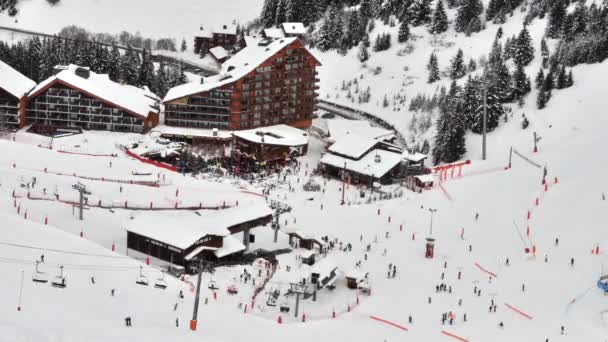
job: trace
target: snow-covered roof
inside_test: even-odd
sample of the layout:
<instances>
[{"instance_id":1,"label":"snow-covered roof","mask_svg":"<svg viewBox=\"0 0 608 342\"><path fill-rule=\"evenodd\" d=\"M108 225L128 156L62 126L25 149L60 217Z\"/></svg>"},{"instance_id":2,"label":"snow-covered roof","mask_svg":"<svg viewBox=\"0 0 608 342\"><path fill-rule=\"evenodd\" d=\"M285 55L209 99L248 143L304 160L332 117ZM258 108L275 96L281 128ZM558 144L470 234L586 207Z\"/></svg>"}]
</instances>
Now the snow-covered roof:
<instances>
[{"instance_id":1,"label":"snow-covered roof","mask_svg":"<svg viewBox=\"0 0 608 342\"><path fill-rule=\"evenodd\" d=\"M434 182L434 176L430 174L425 174L427 175L418 175L414 177L420 181L420 182L425 183L430 183Z\"/></svg>"},{"instance_id":2,"label":"snow-covered roof","mask_svg":"<svg viewBox=\"0 0 608 342\"><path fill-rule=\"evenodd\" d=\"M287 228L283 230L288 234L294 234L298 236L303 239L306 239L315 240L320 243L320 244L325 245L325 243L320 235L316 233L303 231L302 230L292 229Z\"/></svg>"},{"instance_id":3,"label":"snow-covered roof","mask_svg":"<svg viewBox=\"0 0 608 342\"><path fill-rule=\"evenodd\" d=\"M327 153L321 158L320 163L338 168L343 168L346 161L346 169L359 174L367 176L371 176L379 178L384 176L386 174L401 162L401 154L378 149L375 149L366 154L365 156L358 160L352 160L331 153Z\"/></svg>"},{"instance_id":4,"label":"snow-covered roof","mask_svg":"<svg viewBox=\"0 0 608 342\"><path fill-rule=\"evenodd\" d=\"M223 25L216 27L206 28L208 27L201 27L200 30L195 33L195 36L198 37L212 38L214 33L217 34L227 34L236 35L237 31L237 25L235 24L231 24L227 25Z\"/></svg>"},{"instance_id":5,"label":"snow-covered roof","mask_svg":"<svg viewBox=\"0 0 608 342\"><path fill-rule=\"evenodd\" d=\"M227 130L195 128L181 127L176 127L170 126L160 125L151 130L151 135L158 134L168 136L176 136L192 138L194 137L201 138L209 138L228 139L232 138L232 132ZM213 135L215 131L218 135Z\"/></svg>"},{"instance_id":6,"label":"snow-covered roof","mask_svg":"<svg viewBox=\"0 0 608 342\"><path fill-rule=\"evenodd\" d=\"M23 97L32 89L36 86L36 83L17 71L7 64L0 60L0 88L4 89L7 92L19 99Z\"/></svg>"},{"instance_id":7,"label":"snow-covered roof","mask_svg":"<svg viewBox=\"0 0 608 342\"><path fill-rule=\"evenodd\" d=\"M223 238L223 246L215 251L213 252L217 258L220 258L245 250L245 245L238 239L231 235Z\"/></svg>"},{"instance_id":8,"label":"snow-covered roof","mask_svg":"<svg viewBox=\"0 0 608 342\"><path fill-rule=\"evenodd\" d=\"M306 29L302 22L288 22L282 24L283 31L287 34L302 35L306 33Z\"/></svg>"},{"instance_id":9,"label":"snow-covered roof","mask_svg":"<svg viewBox=\"0 0 608 342\"><path fill-rule=\"evenodd\" d=\"M127 231L159 241L181 249L186 249L202 238L209 235L226 237L230 235L229 228L239 224L267 216L272 214L271 209L264 204L253 204L246 206L240 206L214 211L200 211L201 217L192 212L145 212L126 222L124 227Z\"/></svg>"},{"instance_id":10,"label":"snow-covered roof","mask_svg":"<svg viewBox=\"0 0 608 342\"><path fill-rule=\"evenodd\" d=\"M368 121L362 120L331 119L324 120L324 121L326 121L328 133L331 139L335 142L347 136L352 135L363 138L370 138L380 140L389 140L395 137L394 132L381 128L372 126Z\"/></svg>"},{"instance_id":11,"label":"snow-covered roof","mask_svg":"<svg viewBox=\"0 0 608 342\"><path fill-rule=\"evenodd\" d=\"M228 57L228 52L221 46L217 46L215 47L210 49L209 51L216 59L220 60Z\"/></svg>"},{"instance_id":12,"label":"snow-covered roof","mask_svg":"<svg viewBox=\"0 0 608 342\"><path fill-rule=\"evenodd\" d=\"M303 258L308 258L316 254L317 253L313 250L302 249L297 252L298 255Z\"/></svg>"},{"instance_id":13,"label":"snow-covered roof","mask_svg":"<svg viewBox=\"0 0 608 342\"><path fill-rule=\"evenodd\" d=\"M278 28L267 28L262 32L264 32L264 36L270 38L282 38L285 36L283 30Z\"/></svg>"},{"instance_id":14,"label":"snow-covered roof","mask_svg":"<svg viewBox=\"0 0 608 342\"><path fill-rule=\"evenodd\" d=\"M302 146L308 144L308 132L286 125L282 124L278 125L257 128L248 130L238 131L234 131L232 134L237 137L255 143L262 143L270 145L290 146L293 147Z\"/></svg>"},{"instance_id":15,"label":"snow-covered roof","mask_svg":"<svg viewBox=\"0 0 608 342\"><path fill-rule=\"evenodd\" d=\"M344 156L356 159L360 158L368 151L378 144L378 140L369 137L365 138L358 135L353 134L351 135L347 135L338 140L332 145L328 149L330 152Z\"/></svg>"},{"instance_id":16,"label":"snow-covered roof","mask_svg":"<svg viewBox=\"0 0 608 342\"><path fill-rule=\"evenodd\" d=\"M222 64L220 72L216 75L204 78L202 82L193 82L171 88L163 100L163 102L167 102L182 98L187 96L204 92L232 83L245 76L271 57L290 44L297 40L297 38L265 39L257 39L253 37L245 37L247 46Z\"/></svg>"},{"instance_id":17,"label":"snow-covered roof","mask_svg":"<svg viewBox=\"0 0 608 342\"><path fill-rule=\"evenodd\" d=\"M409 153L406 149L406 151L404 151L402 155L404 160L407 160L412 162L417 163L427 158L427 155L417 152L413 153Z\"/></svg>"},{"instance_id":18,"label":"snow-covered roof","mask_svg":"<svg viewBox=\"0 0 608 342\"><path fill-rule=\"evenodd\" d=\"M354 268L356 269L352 269L345 273L345 277L349 278L353 278L358 280L364 278L365 274L360 269Z\"/></svg>"},{"instance_id":19,"label":"snow-covered roof","mask_svg":"<svg viewBox=\"0 0 608 342\"><path fill-rule=\"evenodd\" d=\"M319 275L321 279L330 276L331 273L338 269L338 267L336 263L332 258L328 257L325 258L320 260L313 266L312 265L311 272L312 273L320 274Z\"/></svg>"},{"instance_id":20,"label":"snow-covered roof","mask_svg":"<svg viewBox=\"0 0 608 342\"><path fill-rule=\"evenodd\" d=\"M102 100L124 109L134 114L145 118L152 112L159 112L154 107L160 99L146 88L140 88L133 86L120 84L110 80L108 74L99 74L89 71L89 77L85 78L76 74L77 69L83 68L72 64L71 65L57 68L63 68L63 70L39 84L29 94L30 97L38 95L39 92L43 91L57 81L77 89Z\"/></svg>"}]
</instances>

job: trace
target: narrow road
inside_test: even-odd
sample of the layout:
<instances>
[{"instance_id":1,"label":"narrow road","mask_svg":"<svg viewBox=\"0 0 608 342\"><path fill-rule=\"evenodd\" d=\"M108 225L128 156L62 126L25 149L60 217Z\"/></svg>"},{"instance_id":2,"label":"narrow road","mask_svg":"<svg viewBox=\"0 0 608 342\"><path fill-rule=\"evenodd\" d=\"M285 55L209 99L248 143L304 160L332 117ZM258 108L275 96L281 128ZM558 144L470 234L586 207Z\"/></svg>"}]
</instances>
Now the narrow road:
<instances>
[{"instance_id":1,"label":"narrow road","mask_svg":"<svg viewBox=\"0 0 608 342\"><path fill-rule=\"evenodd\" d=\"M357 109L341 105L331 102L319 99L318 108L325 111L350 120L367 120L374 126L378 126L391 131L394 133L402 147L407 148L407 143L405 138L393 125L373 114Z\"/></svg>"}]
</instances>

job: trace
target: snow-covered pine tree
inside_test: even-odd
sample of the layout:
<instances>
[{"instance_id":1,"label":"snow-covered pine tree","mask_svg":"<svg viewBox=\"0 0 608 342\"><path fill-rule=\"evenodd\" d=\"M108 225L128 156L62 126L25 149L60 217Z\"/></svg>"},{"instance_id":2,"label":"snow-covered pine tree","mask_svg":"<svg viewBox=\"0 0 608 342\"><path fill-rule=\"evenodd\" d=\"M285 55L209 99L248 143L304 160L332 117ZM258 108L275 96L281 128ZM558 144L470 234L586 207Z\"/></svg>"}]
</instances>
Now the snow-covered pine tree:
<instances>
[{"instance_id":1,"label":"snow-covered pine tree","mask_svg":"<svg viewBox=\"0 0 608 342\"><path fill-rule=\"evenodd\" d=\"M436 123L437 129L437 133L434 139L434 146L432 151L434 164L445 163L451 163L459 160L466 152L465 133L466 133L464 121L462 116L461 99L461 92L453 81L452 89L444 102L444 105L440 107L440 116Z\"/></svg>"},{"instance_id":2,"label":"snow-covered pine tree","mask_svg":"<svg viewBox=\"0 0 608 342\"><path fill-rule=\"evenodd\" d=\"M564 0L555 0L553 4L549 13L549 17L546 28L546 36L550 38L558 38L562 32L566 16L566 5Z\"/></svg>"},{"instance_id":3,"label":"snow-covered pine tree","mask_svg":"<svg viewBox=\"0 0 608 342\"><path fill-rule=\"evenodd\" d=\"M317 36L317 47L324 52L338 46L343 33L343 25L342 14L336 5L330 5L327 10Z\"/></svg>"},{"instance_id":4,"label":"snow-covered pine tree","mask_svg":"<svg viewBox=\"0 0 608 342\"><path fill-rule=\"evenodd\" d=\"M108 74L110 79L116 82L118 82L121 77L120 70L120 64L121 56L119 51L116 45L115 44L112 48L108 57Z\"/></svg>"},{"instance_id":5,"label":"snow-covered pine tree","mask_svg":"<svg viewBox=\"0 0 608 342\"><path fill-rule=\"evenodd\" d=\"M4 0L0 1L0 13L7 11L7 13L10 17L14 17L18 13L18 9L16 8L17 4L17 0Z\"/></svg>"},{"instance_id":6,"label":"snow-covered pine tree","mask_svg":"<svg viewBox=\"0 0 608 342\"><path fill-rule=\"evenodd\" d=\"M541 41L541 48L542 66L543 68L547 68L550 55L548 47L545 39L543 38Z\"/></svg>"},{"instance_id":7,"label":"snow-covered pine tree","mask_svg":"<svg viewBox=\"0 0 608 342\"><path fill-rule=\"evenodd\" d=\"M457 14L455 25L455 30L458 32L464 32L468 33L477 32L481 29L481 25L476 23L480 23L479 17L483 11L483 6L480 0L461 0L460 5L458 9Z\"/></svg>"},{"instance_id":8,"label":"snow-covered pine tree","mask_svg":"<svg viewBox=\"0 0 608 342\"><path fill-rule=\"evenodd\" d=\"M427 69L429 72L428 83L433 83L439 80L440 80L440 75L437 57L433 52L430 56L430 57L429 61L427 65Z\"/></svg>"},{"instance_id":9,"label":"snow-covered pine tree","mask_svg":"<svg viewBox=\"0 0 608 342\"><path fill-rule=\"evenodd\" d=\"M265 0L260 17L260 20L263 26L267 28L274 26L276 14L277 10L278 0Z\"/></svg>"},{"instance_id":10,"label":"snow-covered pine tree","mask_svg":"<svg viewBox=\"0 0 608 342\"><path fill-rule=\"evenodd\" d=\"M288 20L286 20L287 4L287 0L278 0L276 10L274 22L274 25L280 25L285 22Z\"/></svg>"},{"instance_id":11,"label":"snow-covered pine tree","mask_svg":"<svg viewBox=\"0 0 608 342\"><path fill-rule=\"evenodd\" d=\"M573 86L574 82L573 77L572 70L570 69L568 74L566 84L566 88Z\"/></svg>"},{"instance_id":12,"label":"snow-covered pine tree","mask_svg":"<svg viewBox=\"0 0 608 342\"><path fill-rule=\"evenodd\" d=\"M302 22L300 12L301 7L303 4L298 0L286 0L285 17L285 21L288 22ZM281 23L277 23L278 26Z\"/></svg>"},{"instance_id":13,"label":"snow-covered pine tree","mask_svg":"<svg viewBox=\"0 0 608 342\"><path fill-rule=\"evenodd\" d=\"M432 14L431 4L432 0L413 0L413 1L409 8L409 12L408 16L410 20L411 25L416 27L417 26L425 25L430 23Z\"/></svg>"},{"instance_id":14,"label":"snow-covered pine tree","mask_svg":"<svg viewBox=\"0 0 608 342\"><path fill-rule=\"evenodd\" d=\"M126 51L121 59L121 74L123 83L134 85L138 83L139 71L139 59L136 54L130 46L128 46Z\"/></svg>"},{"instance_id":15,"label":"snow-covered pine tree","mask_svg":"<svg viewBox=\"0 0 608 342\"><path fill-rule=\"evenodd\" d=\"M42 48L42 43L39 37L36 36L28 41L28 52L26 56L26 62L28 65L27 72L24 74L29 78L38 82L41 81L40 76L40 71Z\"/></svg>"},{"instance_id":16,"label":"snow-covered pine tree","mask_svg":"<svg viewBox=\"0 0 608 342\"><path fill-rule=\"evenodd\" d=\"M531 91L530 81L525 72L523 65L517 63L516 69L513 75L513 85L512 94L513 100L519 101L521 99Z\"/></svg>"},{"instance_id":17,"label":"snow-covered pine tree","mask_svg":"<svg viewBox=\"0 0 608 342\"><path fill-rule=\"evenodd\" d=\"M537 89L541 89L543 84L544 84L544 78L545 78L543 69L541 68L540 67L539 71L536 76L535 81L535 85Z\"/></svg>"},{"instance_id":18,"label":"snow-covered pine tree","mask_svg":"<svg viewBox=\"0 0 608 342\"><path fill-rule=\"evenodd\" d=\"M434 11L430 28L430 33L435 34L439 34L447 31L448 27L448 21L447 17L443 3L443 0L438 0Z\"/></svg>"},{"instance_id":19,"label":"snow-covered pine tree","mask_svg":"<svg viewBox=\"0 0 608 342\"><path fill-rule=\"evenodd\" d=\"M565 68L565 66L561 65L558 70L557 72L557 76L555 82L555 88L558 89L563 89L567 87L567 76L568 78Z\"/></svg>"},{"instance_id":20,"label":"snow-covered pine tree","mask_svg":"<svg viewBox=\"0 0 608 342\"><path fill-rule=\"evenodd\" d=\"M477 68L477 61L476 63L475 59L471 58L468 64L468 66L467 68L468 72L474 72Z\"/></svg>"},{"instance_id":21,"label":"snow-covered pine tree","mask_svg":"<svg viewBox=\"0 0 608 342\"><path fill-rule=\"evenodd\" d=\"M536 101L537 107L538 109L542 109L546 107L547 99L547 97L545 91L541 88L537 96L537 103Z\"/></svg>"},{"instance_id":22,"label":"snow-covered pine tree","mask_svg":"<svg viewBox=\"0 0 608 342\"><path fill-rule=\"evenodd\" d=\"M154 68L152 60L149 52L145 49L143 49L142 56L142 61L139 70L137 85L140 86L146 86L150 88L152 87L154 76Z\"/></svg>"},{"instance_id":23,"label":"snow-covered pine tree","mask_svg":"<svg viewBox=\"0 0 608 342\"><path fill-rule=\"evenodd\" d=\"M450 72L450 78L454 80L459 79L465 76L466 74L466 68L464 62L464 58L462 49L459 49L457 53L453 58L451 61Z\"/></svg>"},{"instance_id":24,"label":"snow-covered pine tree","mask_svg":"<svg viewBox=\"0 0 608 342\"><path fill-rule=\"evenodd\" d=\"M186 51L187 50L187 46L186 41L185 39L182 39L180 50L182 53Z\"/></svg>"},{"instance_id":25,"label":"snow-covered pine tree","mask_svg":"<svg viewBox=\"0 0 608 342\"><path fill-rule=\"evenodd\" d=\"M484 73L488 83L488 87L500 102L507 102L511 96L509 96L511 89L511 78L508 67L506 65L502 52L502 46L498 40L495 40L491 51L490 52Z\"/></svg>"},{"instance_id":26,"label":"snow-covered pine tree","mask_svg":"<svg viewBox=\"0 0 608 342\"><path fill-rule=\"evenodd\" d=\"M398 42L403 43L407 42L409 40L410 32L409 28L409 24L407 20L405 20L400 23L400 25L398 33Z\"/></svg>"},{"instance_id":27,"label":"snow-covered pine tree","mask_svg":"<svg viewBox=\"0 0 608 342\"><path fill-rule=\"evenodd\" d=\"M528 30L525 25L520 32L515 43L514 48L513 54L514 62L518 65L527 66L534 58L535 48L534 50L532 39Z\"/></svg>"},{"instance_id":28,"label":"snow-covered pine tree","mask_svg":"<svg viewBox=\"0 0 608 342\"><path fill-rule=\"evenodd\" d=\"M369 55L368 48L363 41L359 43L359 50L357 56L360 62L364 63L365 62L369 59ZM368 35L364 36L367 37L367 36Z\"/></svg>"}]
</instances>

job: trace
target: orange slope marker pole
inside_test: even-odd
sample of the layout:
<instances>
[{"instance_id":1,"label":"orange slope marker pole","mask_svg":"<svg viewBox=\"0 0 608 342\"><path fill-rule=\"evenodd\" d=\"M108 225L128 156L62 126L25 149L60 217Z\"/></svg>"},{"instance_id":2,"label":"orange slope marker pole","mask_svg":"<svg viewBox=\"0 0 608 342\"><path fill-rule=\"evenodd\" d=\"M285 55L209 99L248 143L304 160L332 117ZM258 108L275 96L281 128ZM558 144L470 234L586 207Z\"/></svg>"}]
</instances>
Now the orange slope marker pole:
<instances>
[{"instance_id":1,"label":"orange slope marker pole","mask_svg":"<svg viewBox=\"0 0 608 342\"><path fill-rule=\"evenodd\" d=\"M444 330L442 330L441 333L445 335L453 338L463 342L469 342L469 340L454 334L446 331Z\"/></svg>"},{"instance_id":2,"label":"orange slope marker pole","mask_svg":"<svg viewBox=\"0 0 608 342\"><path fill-rule=\"evenodd\" d=\"M507 303L505 303L505 307L506 306L517 313L531 320L533 319L533 317L516 308L512 306Z\"/></svg>"}]
</instances>

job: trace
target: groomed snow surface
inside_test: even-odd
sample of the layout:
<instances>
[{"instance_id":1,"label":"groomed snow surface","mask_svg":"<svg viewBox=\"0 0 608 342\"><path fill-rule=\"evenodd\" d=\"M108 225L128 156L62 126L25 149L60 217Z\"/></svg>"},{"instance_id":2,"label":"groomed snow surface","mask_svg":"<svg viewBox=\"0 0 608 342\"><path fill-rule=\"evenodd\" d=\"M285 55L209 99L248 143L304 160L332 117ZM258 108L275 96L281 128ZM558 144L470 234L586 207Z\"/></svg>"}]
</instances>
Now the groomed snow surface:
<instances>
[{"instance_id":1,"label":"groomed snow surface","mask_svg":"<svg viewBox=\"0 0 608 342\"><path fill-rule=\"evenodd\" d=\"M551 101L547 110L530 115L531 127L543 136L539 153L533 154L528 131L522 131L514 120L490 136L490 159L483 163L474 157L461 178L447 180L442 186L419 194L406 192L402 198L366 203L357 187L350 185L346 191L346 206L340 206L340 182L317 179L326 192L302 192L301 187L320 157L322 143L312 138L309 154L301 160L301 169L281 182L270 197L289 203L294 210L280 218L283 227L337 240L352 245L352 252L330 251L328 256L339 269L335 290L321 289L316 302L302 299L299 312L307 315L305 324L293 318L294 298L281 296L276 307L267 306L268 292L261 291L251 312L252 284L239 281L245 268L259 284L264 281L266 269L258 265L218 268L212 279L219 288L214 301L208 273L203 278L198 332L191 332L186 325L192 310L194 278L181 282L166 275L169 286L165 291L151 286L160 277L155 260L143 271L150 281L148 288L135 284L142 255L130 254L140 260L126 259L122 223L133 214L126 210L86 209L84 222L78 221L69 205L18 198L19 216L11 192L24 197L31 177L38 177L30 196L39 196L43 188L75 200L74 177L45 174L42 168L118 178L133 178L132 171L149 172L158 179L158 170L120 155L115 158L68 155L36 146L28 133L17 133L15 142L3 141L0 162L0 214L5 222L0 251L0 269L4 275L4 291L0 292L0 335L8 339L122 341L144 338L151 341L208 339L214 341L290 339L294 341L325 340L380 341L451 341L442 329L471 341L564 341L601 340L608 334L604 315L608 302L595 284L600 275L608 239L603 223L608 219L607 202L602 201L604 167L608 164L601 142L608 122L598 109L608 105L592 81L608 76L606 64L577 67L579 83ZM229 179L219 182L166 173L164 186L156 188L123 184L122 193L116 183L81 180L92 190L91 199L175 204L201 200L205 203L239 200L239 206L265 200L253 194L261 189ZM280 256L278 273L266 284L266 290L284 290L310 271L298 261L299 252ZM35 259L45 253L43 271L56 276L59 264L65 265L68 288L62 289L31 282ZM82 136L55 139L54 144L80 145L80 151L113 149L106 134L86 133ZM504 170L510 143L519 151L549 169L547 193L541 185L542 171L515 156L512 169ZM372 296L346 289L344 273L354 269L369 276ZM287 236L280 232L278 245L273 243L270 227L255 229L256 241L252 248L285 247ZM438 209L433 218L433 236L436 240L434 260L424 259L425 237L429 235L430 208ZM21 270L26 271L20 313L17 308ZM453 293L434 291L443 274ZM454 325L441 325L441 313L454 312ZM407 327L406 331L370 318L374 316ZM387 278L388 263L397 265L396 278ZM230 297L225 289L234 284L239 293ZM123 319L131 315L134 326L126 329ZM497 313L488 313L491 299L497 304ZM278 312L284 303L292 308L288 314ZM523 251L536 245L536 258ZM509 308L507 304L533 318L529 319ZM179 289L185 291L183 302L178 299ZM599 243L600 255L590 253ZM481 297L473 294L474 286L481 290ZM560 336L560 326L565 325L566 335ZM295 192L288 192L288 183L295 187ZM116 289L116 297L109 296L112 288ZM284 324L275 322L280 315Z\"/></svg>"}]
</instances>

